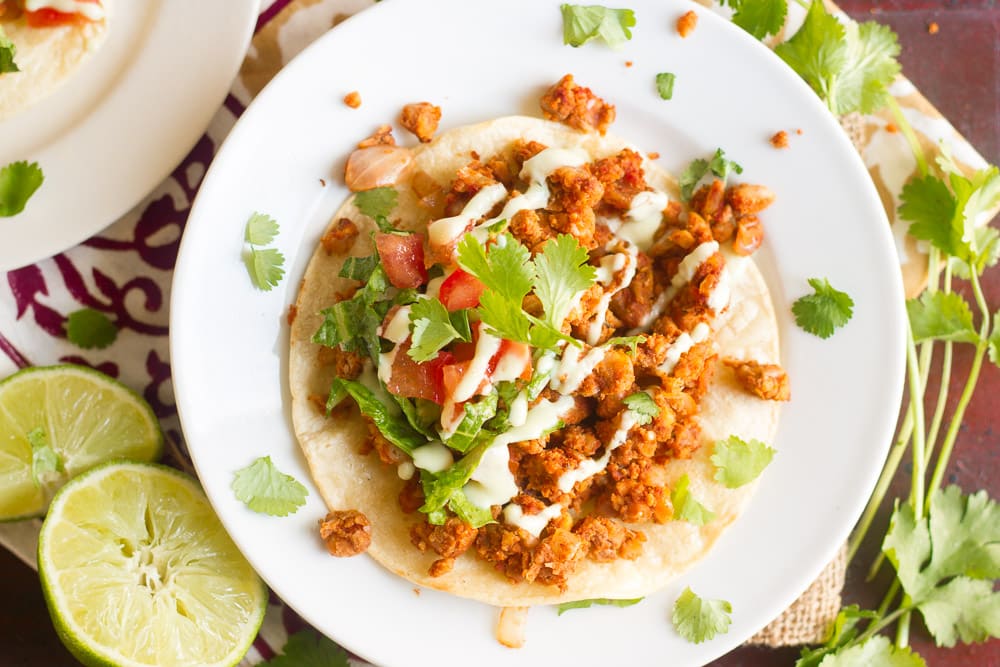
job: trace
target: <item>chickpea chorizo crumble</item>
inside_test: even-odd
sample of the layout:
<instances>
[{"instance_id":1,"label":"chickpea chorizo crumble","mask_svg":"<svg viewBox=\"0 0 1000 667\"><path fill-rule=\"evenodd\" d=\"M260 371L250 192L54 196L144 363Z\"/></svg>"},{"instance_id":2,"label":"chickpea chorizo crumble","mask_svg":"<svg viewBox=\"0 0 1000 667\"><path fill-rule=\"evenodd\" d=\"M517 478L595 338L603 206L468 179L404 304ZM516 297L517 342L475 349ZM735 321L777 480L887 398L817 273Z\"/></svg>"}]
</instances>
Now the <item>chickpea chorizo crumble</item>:
<instances>
[{"instance_id":1,"label":"chickpea chorizo crumble","mask_svg":"<svg viewBox=\"0 0 1000 667\"><path fill-rule=\"evenodd\" d=\"M678 18L676 25L677 33L683 38L685 38L691 34L697 26L698 16L696 12L691 9Z\"/></svg>"},{"instance_id":2,"label":"chickpea chorizo crumble","mask_svg":"<svg viewBox=\"0 0 1000 667\"><path fill-rule=\"evenodd\" d=\"M346 94L343 99L343 102L349 107L356 109L360 107L362 103L362 101L359 91L353 91Z\"/></svg>"}]
</instances>

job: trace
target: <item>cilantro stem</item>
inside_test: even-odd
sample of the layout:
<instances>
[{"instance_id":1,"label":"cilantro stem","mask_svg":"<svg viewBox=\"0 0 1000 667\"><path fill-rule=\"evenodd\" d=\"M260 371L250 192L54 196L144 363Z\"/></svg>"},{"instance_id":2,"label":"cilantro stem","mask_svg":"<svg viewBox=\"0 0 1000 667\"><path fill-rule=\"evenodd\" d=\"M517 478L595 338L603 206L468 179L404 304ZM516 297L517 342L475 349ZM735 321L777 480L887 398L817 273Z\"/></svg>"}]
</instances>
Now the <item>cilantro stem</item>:
<instances>
[{"instance_id":1,"label":"cilantro stem","mask_svg":"<svg viewBox=\"0 0 1000 667\"><path fill-rule=\"evenodd\" d=\"M928 163L921 145L910 123L903 113L895 97L890 94L886 96L887 100L887 105L890 109L896 121L897 125L902 132L915 158L921 176L925 176L928 172Z\"/></svg>"},{"instance_id":2,"label":"cilantro stem","mask_svg":"<svg viewBox=\"0 0 1000 667\"><path fill-rule=\"evenodd\" d=\"M897 578L893 580L892 584L886 594L877 611L878 617L883 617L900 589L900 582Z\"/></svg>"},{"instance_id":3,"label":"cilantro stem","mask_svg":"<svg viewBox=\"0 0 1000 667\"><path fill-rule=\"evenodd\" d=\"M912 411L907 410L899 435L891 450L872 495L859 522L848 543L847 561L848 566L857 553L867 534L883 501L897 469L903 457L907 450L912 433L914 421ZM873 571L869 573L868 579L873 578L877 567L873 567Z\"/></svg>"},{"instance_id":4,"label":"cilantro stem","mask_svg":"<svg viewBox=\"0 0 1000 667\"><path fill-rule=\"evenodd\" d=\"M989 331L990 321L988 309L977 274L973 270L970 274L970 280L976 300L983 314L980 329L980 341L976 346L976 351L969 374L948 428L928 488L928 493L925 504L928 509L932 495L939 487L944 476L957 436L966 409L976 386L988 345L986 341Z\"/></svg>"},{"instance_id":5,"label":"cilantro stem","mask_svg":"<svg viewBox=\"0 0 1000 667\"><path fill-rule=\"evenodd\" d=\"M913 448L913 469L911 477L911 494L910 501L917 519L922 516L924 495L925 424L923 406L923 389L919 372L919 367L912 329L907 327L907 372L910 395L911 408L914 418L914 428L912 436Z\"/></svg>"},{"instance_id":6,"label":"cilantro stem","mask_svg":"<svg viewBox=\"0 0 1000 667\"><path fill-rule=\"evenodd\" d=\"M855 640L857 644L860 644L889 625L898 618L904 614L908 614L914 608L911 606L901 607L885 617L880 619L878 623L873 623Z\"/></svg>"},{"instance_id":7,"label":"cilantro stem","mask_svg":"<svg viewBox=\"0 0 1000 667\"><path fill-rule=\"evenodd\" d=\"M805 0L795 0L796 4L797 4L804 9L808 11L810 7L810 3Z\"/></svg>"},{"instance_id":8,"label":"cilantro stem","mask_svg":"<svg viewBox=\"0 0 1000 667\"><path fill-rule=\"evenodd\" d=\"M953 342L945 341L937 403L932 418L927 438L927 449L925 459L925 466L930 466L943 418L949 392L953 359ZM944 276L944 292L951 292L951 280L952 276L950 264L946 264ZM936 283L936 278L929 288ZM934 253L937 254L937 249L933 248Z\"/></svg>"},{"instance_id":9,"label":"cilantro stem","mask_svg":"<svg viewBox=\"0 0 1000 667\"><path fill-rule=\"evenodd\" d=\"M909 608L905 610L899 619L896 636L895 645L900 648L905 647L908 645L910 623L910 613ZM905 603L909 601L909 597L904 595L903 601Z\"/></svg>"}]
</instances>

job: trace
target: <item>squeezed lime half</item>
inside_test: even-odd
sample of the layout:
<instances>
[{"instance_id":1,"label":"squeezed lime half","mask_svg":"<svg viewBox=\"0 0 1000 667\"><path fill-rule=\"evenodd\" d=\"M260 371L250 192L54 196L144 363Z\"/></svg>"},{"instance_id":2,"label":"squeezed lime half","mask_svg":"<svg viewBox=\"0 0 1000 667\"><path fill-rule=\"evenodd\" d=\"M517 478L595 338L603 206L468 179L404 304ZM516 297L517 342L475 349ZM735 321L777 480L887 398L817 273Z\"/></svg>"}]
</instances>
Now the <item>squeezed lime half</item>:
<instances>
[{"instance_id":1,"label":"squeezed lime half","mask_svg":"<svg viewBox=\"0 0 1000 667\"><path fill-rule=\"evenodd\" d=\"M99 372L83 366L60 365L25 369L0 382L0 521L42 515L53 494L68 479L103 462L122 458L151 462L160 456L163 446L163 436L153 411L142 397L124 385ZM44 442L58 456L59 470L50 465L41 473L32 474L33 457L32 434L36 442Z\"/></svg>"},{"instance_id":2,"label":"squeezed lime half","mask_svg":"<svg viewBox=\"0 0 1000 667\"><path fill-rule=\"evenodd\" d=\"M211 667L236 665L246 653L261 626L267 602L266 587L231 541L195 480L175 470L161 465L114 461L73 478L54 496L39 537L38 566L44 595L57 633L70 651L87 666Z\"/></svg>"}]
</instances>

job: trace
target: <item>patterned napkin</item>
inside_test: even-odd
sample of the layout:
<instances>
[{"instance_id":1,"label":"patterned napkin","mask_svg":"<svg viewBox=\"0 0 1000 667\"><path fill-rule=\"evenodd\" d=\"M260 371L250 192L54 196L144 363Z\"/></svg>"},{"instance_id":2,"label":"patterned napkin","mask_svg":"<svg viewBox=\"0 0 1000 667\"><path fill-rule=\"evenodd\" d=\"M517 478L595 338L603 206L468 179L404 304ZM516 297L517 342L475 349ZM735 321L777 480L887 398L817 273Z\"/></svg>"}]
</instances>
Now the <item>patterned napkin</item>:
<instances>
[{"instance_id":1,"label":"patterned napkin","mask_svg":"<svg viewBox=\"0 0 1000 667\"><path fill-rule=\"evenodd\" d=\"M188 211L213 155L250 101L289 60L333 25L372 4L372 0L264 0L253 41L236 82L205 134L172 175L135 208L97 236L58 256L8 273L0 284L0 378L26 366L68 362L90 365L142 392L160 418L167 439L167 462L190 471L172 394L167 338L171 275ZM917 293L925 280L919 248L905 233L906 225L895 220L899 191L916 166L905 140L887 113L841 119L871 173L892 222L908 293ZM750 641L774 646L819 641L839 607L845 564L842 553L792 607ZM958 162L971 170L985 167L985 161L902 76L891 89L930 155L937 152L940 142L947 146ZM67 342L63 328L68 313L86 307L103 311L119 328L118 340L102 351L84 351ZM288 634L304 627L304 622L274 597L260 634L242 665L252 665L273 656L284 644ZM0 542L34 568L39 520L0 525ZM793 34L805 12L792 2L785 34Z\"/></svg>"}]
</instances>

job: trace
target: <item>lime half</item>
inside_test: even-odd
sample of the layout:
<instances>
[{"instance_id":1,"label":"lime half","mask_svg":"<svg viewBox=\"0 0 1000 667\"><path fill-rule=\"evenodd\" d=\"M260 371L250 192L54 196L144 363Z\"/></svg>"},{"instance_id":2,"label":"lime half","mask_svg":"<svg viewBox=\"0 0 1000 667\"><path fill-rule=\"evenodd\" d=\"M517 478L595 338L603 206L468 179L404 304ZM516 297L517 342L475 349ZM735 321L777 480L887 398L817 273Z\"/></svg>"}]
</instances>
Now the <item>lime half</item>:
<instances>
[{"instance_id":1,"label":"lime half","mask_svg":"<svg viewBox=\"0 0 1000 667\"><path fill-rule=\"evenodd\" d=\"M86 367L71 365L28 368L0 381L0 521L42 514L54 492L69 478L100 463L119 458L149 461L159 458L163 445L163 438L156 417L144 399L124 385L103 374ZM55 455L41 461L49 465L39 465L38 456L39 443L49 447Z\"/></svg>"},{"instance_id":2,"label":"lime half","mask_svg":"<svg viewBox=\"0 0 1000 667\"><path fill-rule=\"evenodd\" d=\"M261 626L268 596L265 586L229 538L196 481L183 473L160 465L113 461L70 480L54 497L39 537L38 565L43 591L56 631L69 650L85 665L132 667L141 666L174 667L236 665L245 654Z\"/></svg>"}]
</instances>

